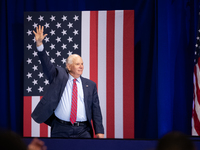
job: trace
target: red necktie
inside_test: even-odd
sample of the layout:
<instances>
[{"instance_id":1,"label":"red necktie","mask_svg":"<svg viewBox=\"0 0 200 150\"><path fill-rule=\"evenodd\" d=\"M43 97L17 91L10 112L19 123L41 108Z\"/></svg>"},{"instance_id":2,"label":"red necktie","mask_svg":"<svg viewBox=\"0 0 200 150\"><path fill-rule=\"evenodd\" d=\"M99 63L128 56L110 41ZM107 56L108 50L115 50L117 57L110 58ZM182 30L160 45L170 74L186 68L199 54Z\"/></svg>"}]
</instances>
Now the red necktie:
<instances>
[{"instance_id":1,"label":"red necktie","mask_svg":"<svg viewBox=\"0 0 200 150\"><path fill-rule=\"evenodd\" d=\"M78 94L77 89L77 84L76 83L77 79L73 79L73 83L72 96L71 110L70 119L70 120L73 125L75 121L76 123L77 109L77 92Z\"/></svg>"}]
</instances>

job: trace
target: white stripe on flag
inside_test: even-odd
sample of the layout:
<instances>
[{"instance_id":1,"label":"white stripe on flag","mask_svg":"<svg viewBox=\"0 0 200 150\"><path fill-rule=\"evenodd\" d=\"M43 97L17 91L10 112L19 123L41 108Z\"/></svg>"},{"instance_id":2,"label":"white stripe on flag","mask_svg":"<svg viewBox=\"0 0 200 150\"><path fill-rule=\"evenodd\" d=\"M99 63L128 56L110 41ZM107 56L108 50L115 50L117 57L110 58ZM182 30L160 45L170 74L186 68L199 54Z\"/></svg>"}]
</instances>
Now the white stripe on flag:
<instances>
[{"instance_id":1,"label":"white stripe on flag","mask_svg":"<svg viewBox=\"0 0 200 150\"><path fill-rule=\"evenodd\" d=\"M107 132L106 123L106 88L106 22L107 24L106 18L107 12L105 11L99 11L98 16L99 16L98 21L98 31L102 31L100 32L98 32L98 92L99 96L100 104L101 109L103 118L104 133L105 138L106 136L106 130Z\"/></svg>"},{"instance_id":2,"label":"white stripe on flag","mask_svg":"<svg viewBox=\"0 0 200 150\"><path fill-rule=\"evenodd\" d=\"M115 109L114 107L115 113L115 138L123 138L123 29L123 11L115 11L115 70ZM121 85L122 86L117 86L117 85Z\"/></svg>"},{"instance_id":3,"label":"white stripe on flag","mask_svg":"<svg viewBox=\"0 0 200 150\"><path fill-rule=\"evenodd\" d=\"M200 108L197 98L197 96L195 96L195 110L197 114L199 121L200 119ZM197 63L196 67L197 71L197 78L198 82L197 80L198 86L200 89L200 78L199 80L200 73L199 66ZM196 87L195 86L195 88L196 88ZM195 92L195 94L196 94L196 93Z\"/></svg>"},{"instance_id":4,"label":"white stripe on flag","mask_svg":"<svg viewBox=\"0 0 200 150\"><path fill-rule=\"evenodd\" d=\"M200 79L199 81L200 71L199 66L200 65L196 64L196 67L197 71L196 69L197 74L197 78L198 80L197 81L199 89L200 87Z\"/></svg>"},{"instance_id":5,"label":"white stripe on flag","mask_svg":"<svg viewBox=\"0 0 200 150\"><path fill-rule=\"evenodd\" d=\"M200 107L199 103L197 99L197 96L195 96L195 110L197 114L198 118L199 121L200 119ZM199 80L200 72L199 66L197 63L196 67L197 77L197 81L199 81L195 83L198 83L198 87L200 88L200 78ZM195 86L195 88L196 88L196 87ZM195 91L196 91L196 90L195 89ZM195 92L195 94L196 94L196 93Z\"/></svg>"},{"instance_id":6,"label":"white stripe on flag","mask_svg":"<svg viewBox=\"0 0 200 150\"><path fill-rule=\"evenodd\" d=\"M90 11L83 11L82 14L82 23L81 21L82 25L81 34L82 34L81 39L81 56L83 60L84 66L84 70L82 76L86 78L90 78Z\"/></svg>"},{"instance_id":7,"label":"white stripe on flag","mask_svg":"<svg viewBox=\"0 0 200 150\"><path fill-rule=\"evenodd\" d=\"M192 135L194 136L198 136L198 135L194 127L195 126L193 126L192 127ZM193 125L194 125L194 119L192 117L192 125Z\"/></svg>"},{"instance_id":8,"label":"white stripe on flag","mask_svg":"<svg viewBox=\"0 0 200 150\"><path fill-rule=\"evenodd\" d=\"M31 117L31 137L40 137L40 124L36 123ZM32 96L32 113L33 111L39 102L40 100L40 96Z\"/></svg>"},{"instance_id":9,"label":"white stripe on flag","mask_svg":"<svg viewBox=\"0 0 200 150\"><path fill-rule=\"evenodd\" d=\"M48 126L48 137L51 137L51 128L52 127Z\"/></svg>"},{"instance_id":10,"label":"white stripe on flag","mask_svg":"<svg viewBox=\"0 0 200 150\"><path fill-rule=\"evenodd\" d=\"M195 77L196 73L194 73L193 76L194 91L193 107L193 114L194 115L194 113L196 113L196 109L195 108L196 104L194 103L197 103L197 97L196 93L197 95L196 82L196 75ZM198 135L198 134L195 129L194 118L193 117L195 116L193 116L192 115L192 135L194 136ZM195 67L197 66L196 64Z\"/></svg>"}]
</instances>

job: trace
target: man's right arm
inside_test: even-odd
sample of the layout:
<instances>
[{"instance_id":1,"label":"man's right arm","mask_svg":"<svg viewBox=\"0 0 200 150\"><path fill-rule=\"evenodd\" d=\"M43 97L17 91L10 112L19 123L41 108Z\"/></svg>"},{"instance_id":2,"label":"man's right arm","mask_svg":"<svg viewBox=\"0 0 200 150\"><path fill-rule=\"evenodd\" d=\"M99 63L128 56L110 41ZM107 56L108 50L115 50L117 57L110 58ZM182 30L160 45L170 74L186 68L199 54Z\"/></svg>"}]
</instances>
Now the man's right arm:
<instances>
[{"instance_id":1,"label":"man's right arm","mask_svg":"<svg viewBox=\"0 0 200 150\"><path fill-rule=\"evenodd\" d=\"M36 33L34 30L33 32L35 35L35 37L37 49L39 51L38 55L41 61L42 66L43 70L43 71L47 77L50 83L51 83L51 82L56 74L56 70L54 65L51 62L49 58L44 50L43 39L48 35L46 34L44 35L43 33L44 27L39 25L39 27L36 27Z\"/></svg>"}]
</instances>

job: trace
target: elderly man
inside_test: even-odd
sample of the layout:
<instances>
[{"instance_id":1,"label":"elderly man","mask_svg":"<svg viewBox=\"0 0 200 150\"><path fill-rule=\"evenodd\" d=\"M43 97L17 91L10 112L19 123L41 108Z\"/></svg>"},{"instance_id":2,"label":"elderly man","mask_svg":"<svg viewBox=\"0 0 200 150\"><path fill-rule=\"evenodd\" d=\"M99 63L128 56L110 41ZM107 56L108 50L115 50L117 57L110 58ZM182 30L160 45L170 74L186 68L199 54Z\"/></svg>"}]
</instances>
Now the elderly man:
<instances>
[{"instance_id":1,"label":"elderly man","mask_svg":"<svg viewBox=\"0 0 200 150\"><path fill-rule=\"evenodd\" d=\"M40 58L43 70L47 77L50 82L50 87L36 107L31 116L36 122L41 123L43 122L51 126L51 137L56 137L79 138L93 138L93 131L91 121L92 120L95 133L97 138L104 138L104 129L102 123L102 116L99 104L99 100L97 92L96 84L92 81L81 76L83 71L83 61L80 56L75 54L71 55L67 58L66 65L66 69L59 67L55 67L50 61L44 50L44 47L42 41L48 35L43 33L43 26L36 27L36 31L32 31L35 35L36 45L39 52L38 56Z\"/></svg>"}]
</instances>

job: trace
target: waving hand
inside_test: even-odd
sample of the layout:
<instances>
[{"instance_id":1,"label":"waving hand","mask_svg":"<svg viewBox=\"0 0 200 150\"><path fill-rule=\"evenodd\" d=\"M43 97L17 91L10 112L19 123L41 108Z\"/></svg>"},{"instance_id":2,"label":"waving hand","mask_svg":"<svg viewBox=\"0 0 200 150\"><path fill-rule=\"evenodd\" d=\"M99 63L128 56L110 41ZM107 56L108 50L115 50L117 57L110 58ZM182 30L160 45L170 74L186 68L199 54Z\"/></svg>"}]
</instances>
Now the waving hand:
<instances>
[{"instance_id":1,"label":"waving hand","mask_svg":"<svg viewBox=\"0 0 200 150\"><path fill-rule=\"evenodd\" d=\"M43 44L42 42L43 40L47 35L48 34L43 35L44 28L42 25L42 28L39 24L39 29L37 26L36 29L36 33L34 30L33 33L35 34L35 38L37 47Z\"/></svg>"}]
</instances>

